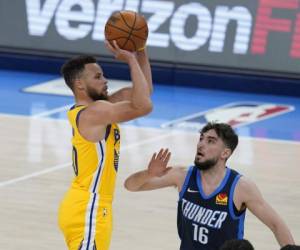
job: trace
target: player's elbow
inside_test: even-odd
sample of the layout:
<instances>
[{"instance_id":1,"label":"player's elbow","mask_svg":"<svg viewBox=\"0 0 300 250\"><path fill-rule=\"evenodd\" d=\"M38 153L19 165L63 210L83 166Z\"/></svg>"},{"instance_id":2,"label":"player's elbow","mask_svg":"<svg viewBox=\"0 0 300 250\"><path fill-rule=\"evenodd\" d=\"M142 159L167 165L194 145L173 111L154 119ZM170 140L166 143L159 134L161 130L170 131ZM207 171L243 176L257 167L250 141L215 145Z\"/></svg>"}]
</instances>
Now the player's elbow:
<instances>
[{"instance_id":1,"label":"player's elbow","mask_svg":"<svg viewBox=\"0 0 300 250\"><path fill-rule=\"evenodd\" d=\"M152 112L153 108L153 105L151 100L150 99L145 103L144 110L145 115L146 115Z\"/></svg>"},{"instance_id":2,"label":"player's elbow","mask_svg":"<svg viewBox=\"0 0 300 250\"><path fill-rule=\"evenodd\" d=\"M149 87L149 89L150 97L153 93L153 87L151 87L153 86ZM152 85L152 83L150 84Z\"/></svg>"},{"instance_id":3,"label":"player's elbow","mask_svg":"<svg viewBox=\"0 0 300 250\"><path fill-rule=\"evenodd\" d=\"M150 113L153 109L153 105L151 99L148 99L144 101L143 104L139 105L137 108L139 115L140 116L144 116Z\"/></svg>"},{"instance_id":4,"label":"player's elbow","mask_svg":"<svg viewBox=\"0 0 300 250\"><path fill-rule=\"evenodd\" d=\"M139 191L138 187L137 187L133 185L132 184L128 179L126 181L125 179L124 185L125 189L129 191L134 192Z\"/></svg>"}]
</instances>

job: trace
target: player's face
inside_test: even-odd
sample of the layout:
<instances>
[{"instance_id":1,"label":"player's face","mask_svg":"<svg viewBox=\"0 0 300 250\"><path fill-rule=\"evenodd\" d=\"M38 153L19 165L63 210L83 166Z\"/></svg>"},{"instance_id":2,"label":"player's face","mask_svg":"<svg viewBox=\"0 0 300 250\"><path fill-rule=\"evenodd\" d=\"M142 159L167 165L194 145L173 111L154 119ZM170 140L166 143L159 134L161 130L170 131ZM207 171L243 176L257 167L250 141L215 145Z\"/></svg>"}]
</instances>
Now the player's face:
<instances>
[{"instance_id":1,"label":"player's face","mask_svg":"<svg viewBox=\"0 0 300 250\"><path fill-rule=\"evenodd\" d=\"M225 146L223 142L218 136L215 131L215 130L212 129L200 135L199 141L197 145L197 151L194 162L197 167L201 170L207 170L213 167L222 159L222 154L225 149Z\"/></svg>"},{"instance_id":2,"label":"player's face","mask_svg":"<svg viewBox=\"0 0 300 250\"><path fill-rule=\"evenodd\" d=\"M103 72L101 68L98 64L95 63L85 64L85 69L82 76L86 84L86 90L87 94L91 99L95 101L98 100L107 100L108 96L108 94L107 79L104 77Z\"/></svg>"}]
</instances>

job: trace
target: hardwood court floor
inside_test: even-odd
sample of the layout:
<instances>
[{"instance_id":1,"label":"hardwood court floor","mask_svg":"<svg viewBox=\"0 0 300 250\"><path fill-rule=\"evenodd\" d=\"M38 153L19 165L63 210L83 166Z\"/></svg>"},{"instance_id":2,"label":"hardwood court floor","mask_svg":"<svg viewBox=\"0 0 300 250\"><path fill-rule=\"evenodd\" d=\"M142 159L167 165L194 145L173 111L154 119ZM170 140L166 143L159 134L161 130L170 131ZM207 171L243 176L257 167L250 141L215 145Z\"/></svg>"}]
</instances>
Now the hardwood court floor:
<instances>
[{"instance_id":1,"label":"hardwood court floor","mask_svg":"<svg viewBox=\"0 0 300 250\"><path fill-rule=\"evenodd\" d=\"M0 158L1 162L0 169L0 235L1 249L12 250L54 250L66 249L62 235L58 229L57 222L57 209L60 201L68 187L73 175L70 163L71 156L70 143L71 129L66 121L17 116L1 115L0 120ZM152 153L162 147L167 147L173 152L171 164L182 165L190 165L193 161L198 138L198 134L176 131L172 132L159 129L122 126L122 145L120 166L114 205L114 229L111 250L177 250L179 242L176 230L176 209L178 194L174 188L170 188L147 192L131 193L123 189L123 181L131 173L145 167ZM241 138L239 147L228 164L255 181L265 197L284 219L290 228L298 244L300 243L300 216L299 212L300 200L300 170L299 165L300 143L248 138ZM260 222L248 212L245 225L245 237L252 241L256 250L270 250L279 248L271 232Z\"/></svg>"}]
</instances>

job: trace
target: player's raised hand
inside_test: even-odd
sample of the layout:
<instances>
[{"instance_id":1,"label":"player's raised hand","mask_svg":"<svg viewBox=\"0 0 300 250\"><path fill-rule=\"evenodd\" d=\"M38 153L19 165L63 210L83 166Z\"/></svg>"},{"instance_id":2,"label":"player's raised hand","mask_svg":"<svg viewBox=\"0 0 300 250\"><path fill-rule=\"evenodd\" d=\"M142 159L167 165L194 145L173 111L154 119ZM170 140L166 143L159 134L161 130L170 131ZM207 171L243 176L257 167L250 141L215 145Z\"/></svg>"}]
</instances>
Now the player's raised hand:
<instances>
[{"instance_id":1,"label":"player's raised hand","mask_svg":"<svg viewBox=\"0 0 300 250\"><path fill-rule=\"evenodd\" d=\"M128 63L130 59L135 58L135 54L136 53L125 50L124 50L120 48L115 40L112 41L112 44L106 40L105 41L105 45L107 49L113 53L116 59L127 62Z\"/></svg>"},{"instance_id":2,"label":"player's raised hand","mask_svg":"<svg viewBox=\"0 0 300 250\"><path fill-rule=\"evenodd\" d=\"M168 149L159 149L161 150L157 153L154 153L148 165L148 174L151 176L161 177L162 176L168 172L171 168L172 167L167 167L167 165L169 161L171 156L171 151L170 153Z\"/></svg>"}]
</instances>

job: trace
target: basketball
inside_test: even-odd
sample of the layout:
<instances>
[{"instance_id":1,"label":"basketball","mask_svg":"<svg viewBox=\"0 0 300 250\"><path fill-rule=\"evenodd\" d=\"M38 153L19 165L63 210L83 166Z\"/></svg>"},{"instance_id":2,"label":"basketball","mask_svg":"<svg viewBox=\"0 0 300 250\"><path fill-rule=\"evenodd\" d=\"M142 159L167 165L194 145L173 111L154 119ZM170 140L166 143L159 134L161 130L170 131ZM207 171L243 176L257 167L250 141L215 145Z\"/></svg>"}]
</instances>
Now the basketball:
<instances>
[{"instance_id":1,"label":"basketball","mask_svg":"<svg viewBox=\"0 0 300 250\"><path fill-rule=\"evenodd\" d=\"M108 20L105 26L105 37L111 44L114 39L120 48L125 50L132 51L137 51L142 50L145 46L147 40L148 34L148 26L146 21L144 17L137 13L133 11L123 10L125 11L119 11L112 14Z\"/></svg>"}]
</instances>

